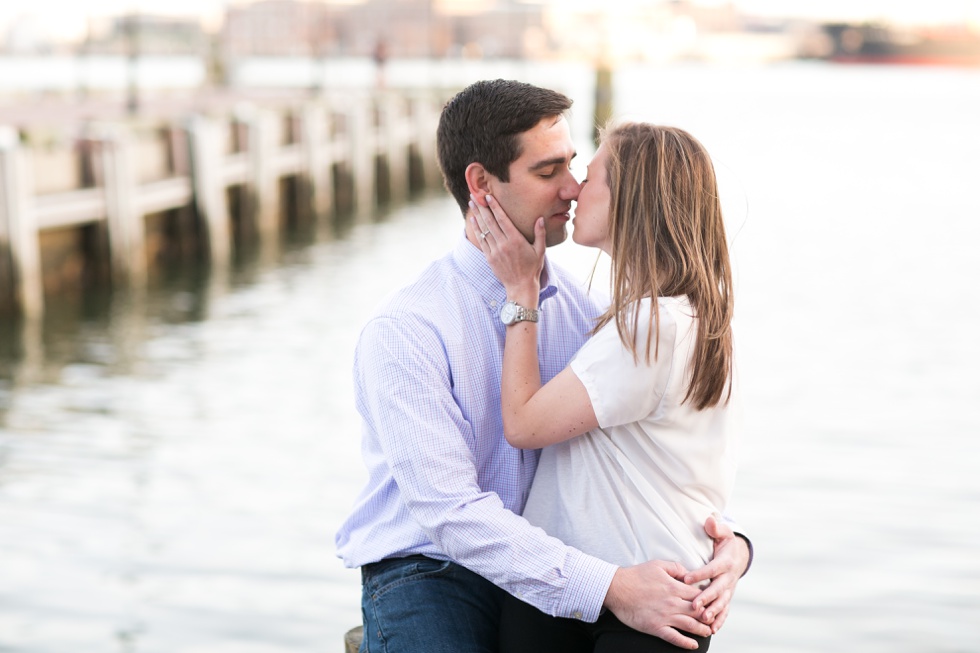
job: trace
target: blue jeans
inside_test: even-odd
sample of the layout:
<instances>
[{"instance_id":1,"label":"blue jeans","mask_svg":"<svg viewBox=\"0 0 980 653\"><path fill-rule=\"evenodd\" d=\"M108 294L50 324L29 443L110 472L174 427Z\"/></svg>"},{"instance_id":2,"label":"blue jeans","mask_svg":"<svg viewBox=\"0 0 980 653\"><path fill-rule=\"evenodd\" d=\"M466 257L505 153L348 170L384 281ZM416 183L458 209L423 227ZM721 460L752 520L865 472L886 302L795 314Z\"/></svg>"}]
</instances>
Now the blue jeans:
<instances>
[{"instance_id":1,"label":"blue jeans","mask_svg":"<svg viewBox=\"0 0 980 653\"><path fill-rule=\"evenodd\" d=\"M497 653L501 607L505 593L484 578L454 563L435 560L422 556L411 556L406 558L390 559L362 567L362 612L364 632L360 653Z\"/></svg>"}]
</instances>

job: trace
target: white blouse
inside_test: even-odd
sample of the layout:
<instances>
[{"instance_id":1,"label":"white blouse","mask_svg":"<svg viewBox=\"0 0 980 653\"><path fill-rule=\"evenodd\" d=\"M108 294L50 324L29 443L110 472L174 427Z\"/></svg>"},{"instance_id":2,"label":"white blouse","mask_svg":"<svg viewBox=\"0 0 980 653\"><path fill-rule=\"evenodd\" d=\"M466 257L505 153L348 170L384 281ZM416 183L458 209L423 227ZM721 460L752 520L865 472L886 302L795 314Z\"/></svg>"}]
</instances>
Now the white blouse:
<instances>
[{"instance_id":1,"label":"white blouse","mask_svg":"<svg viewBox=\"0 0 980 653\"><path fill-rule=\"evenodd\" d=\"M639 302L640 324L637 330L638 362L622 344L614 320L606 325L580 349L569 365L588 391L600 428L544 449L523 516L567 544L611 563L626 566L656 559L680 562L689 570L702 566L712 556L712 544L702 526L711 513L723 513L733 488L739 439L735 426L735 389L731 400L698 412L690 403L681 404L689 386L697 323L687 297L660 298L659 356L647 364L643 356L649 325L650 298Z\"/></svg>"}]
</instances>

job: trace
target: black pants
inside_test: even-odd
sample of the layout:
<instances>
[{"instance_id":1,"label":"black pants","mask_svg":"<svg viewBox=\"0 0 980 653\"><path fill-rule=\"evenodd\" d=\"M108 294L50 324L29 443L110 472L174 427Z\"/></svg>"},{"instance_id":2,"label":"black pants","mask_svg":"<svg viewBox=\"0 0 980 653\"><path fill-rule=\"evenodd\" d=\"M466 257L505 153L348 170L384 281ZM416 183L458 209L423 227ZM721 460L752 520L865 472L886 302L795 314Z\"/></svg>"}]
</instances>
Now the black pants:
<instances>
[{"instance_id":1,"label":"black pants","mask_svg":"<svg viewBox=\"0 0 980 653\"><path fill-rule=\"evenodd\" d=\"M501 625L500 653L674 653L685 650L671 644L662 639L635 630L622 623L609 611L604 612L594 624L572 619L552 617L509 595L504 603ZM703 638L684 632L683 634L697 641L699 646L697 652L702 653L708 650L711 637Z\"/></svg>"}]
</instances>

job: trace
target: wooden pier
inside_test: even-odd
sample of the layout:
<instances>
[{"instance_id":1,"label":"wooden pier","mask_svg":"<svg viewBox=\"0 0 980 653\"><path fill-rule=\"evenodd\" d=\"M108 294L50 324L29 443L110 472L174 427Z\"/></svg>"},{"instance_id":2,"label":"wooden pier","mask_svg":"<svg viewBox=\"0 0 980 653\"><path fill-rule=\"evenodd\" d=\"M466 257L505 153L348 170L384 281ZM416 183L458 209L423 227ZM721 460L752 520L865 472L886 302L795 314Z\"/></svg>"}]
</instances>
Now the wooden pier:
<instances>
[{"instance_id":1,"label":"wooden pier","mask_svg":"<svg viewBox=\"0 0 980 653\"><path fill-rule=\"evenodd\" d=\"M83 122L75 136L53 147L32 143L21 129L0 124L0 314L42 315L46 295L59 287L59 278L99 275L111 283L137 287L145 284L156 254L175 238L213 266L228 266L237 247L252 240L275 244L288 223L299 218L322 225L342 215L371 215L381 204L403 202L412 192L441 183L435 159L435 130L442 102L431 93L353 91L342 96L323 95L290 102L249 101L224 109L177 116Z\"/></svg>"}]
</instances>

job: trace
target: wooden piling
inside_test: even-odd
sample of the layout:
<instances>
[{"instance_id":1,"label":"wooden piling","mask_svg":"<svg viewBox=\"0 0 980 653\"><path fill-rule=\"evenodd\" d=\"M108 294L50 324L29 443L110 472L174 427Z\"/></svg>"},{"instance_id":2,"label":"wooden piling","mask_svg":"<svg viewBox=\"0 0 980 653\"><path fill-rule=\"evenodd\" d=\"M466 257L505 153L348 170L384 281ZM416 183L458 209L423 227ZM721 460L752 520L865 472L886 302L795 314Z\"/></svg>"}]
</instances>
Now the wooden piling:
<instances>
[{"instance_id":1,"label":"wooden piling","mask_svg":"<svg viewBox=\"0 0 980 653\"><path fill-rule=\"evenodd\" d=\"M250 185L255 206L256 229L262 242L273 244L278 241L280 221L280 202L278 178L275 162L278 132L275 121L276 115L259 108L253 108L242 116L247 126L249 149Z\"/></svg>"},{"instance_id":2,"label":"wooden piling","mask_svg":"<svg viewBox=\"0 0 980 653\"><path fill-rule=\"evenodd\" d=\"M215 120L202 116L194 116L187 123L192 182L196 209L202 223L207 243L207 251L212 265L227 265L232 252L231 223L226 194L226 178L221 164L222 158L222 144L219 131L221 127Z\"/></svg>"},{"instance_id":3,"label":"wooden piling","mask_svg":"<svg viewBox=\"0 0 980 653\"><path fill-rule=\"evenodd\" d=\"M409 126L406 121L406 104L403 97L393 94L384 94L380 105L382 144L388 172L388 196L390 201L396 203L404 201L408 195L409 187L408 165L409 161L408 152L408 145L411 138L405 133Z\"/></svg>"},{"instance_id":4,"label":"wooden piling","mask_svg":"<svg viewBox=\"0 0 980 653\"><path fill-rule=\"evenodd\" d=\"M101 145L100 151L103 170L106 220L108 231L113 277L115 281L137 286L146 282L147 266L145 250L145 230L144 215L137 203L137 188L136 165L131 139L128 133L119 125L105 125L99 127L96 137Z\"/></svg>"},{"instance_id":5,"label":"wooden piling","mask_svg":"<svg viewBox=\"0 0 980 653\"><path fill-rule=\"evenodd\" d=\"M363 637L363 626L358 626L346 632L344 639L345 653L358 653Z\"/></svg>"},{"instance_id":6,"label":"wooden piling","mask_svg":"<svg viewBox=\"0 0 980 653\"><path fill-rule=\"evenodd\" d=\"M351 130L350 139L351 150L350 157L354 186L355 210L359 216L370 215L377 207L375 155L375 140L372 132L375 126L375 104L367 97L356 97L347 106L347 121Z\"/></svg>"},{"instance_id":7,"label":"wooden piling","mask_svg":"<svg viewBox=\"0 0 980 653\"><path fill-rule=\"evenodd\" d=\"M604 128L613 115L613 76L612 69L609 63L604 60L597 63L595 72L594 119L593 139L595 144L599 144L600 129Z\"/></svg>"},{"instance_id":8,"label":"wooden piling","mask_svg":"<svg viewBox=\"0 0 980 653\"><path fill-rule=\"evenodd\" d=\"M11 128L0 126L0 278L5 282L6 288L0 288L0 309L17 307L26 318L37 318L43 311L43 295L38 230L33 221L32 198L34 185L31 176L31 167L28 161L29 152L20 146L18 133Z\"/></svg>"},{"instance_id":9,"label":"wooden piling","mask_svg":"<svg viewBox=\"0 0 980 653\"><path fill-rule=\"evenodd\" d=\"M307 177L311 191L311 207L317 220L325 219L330 215L333 198L333 154L330 150L328 139L330 133L329 124L330 114L321 102L307 104L303 111L301 128L304 164L304 172Z\"/></svg>"},{"instance_id":10,"label":"wooden piling","mask_svg":"<svg viewBox=\"0 0 980 653\"><path fill-rule=\"evenodd\" d=\"M442 176L437 163L436 142L435 135L438 124L439 107L432 107L432 98L426 95L412 93L409 97L411 107L410 120L414 134L431 134L430 138L415 139L410 147L414 148L421 170L420 178L421 186L434 188L442 185Z\"/></svg>"}]
</instances>

